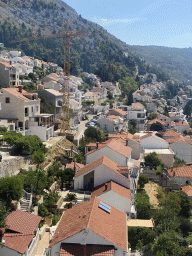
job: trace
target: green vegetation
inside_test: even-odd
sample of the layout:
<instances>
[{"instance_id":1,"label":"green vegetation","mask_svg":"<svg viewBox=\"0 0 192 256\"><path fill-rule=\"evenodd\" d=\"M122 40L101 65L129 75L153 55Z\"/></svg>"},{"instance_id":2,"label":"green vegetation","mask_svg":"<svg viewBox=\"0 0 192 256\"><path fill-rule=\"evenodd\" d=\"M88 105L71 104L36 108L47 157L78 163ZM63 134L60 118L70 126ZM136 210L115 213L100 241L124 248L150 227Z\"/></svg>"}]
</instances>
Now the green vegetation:
<instances>
[{"instance_id":1,"label":"green vegetation","mask_svg":"<svg viewBox=\"0 0 192 256\"><path fill-rule=\"evenodd\" d=\"M149 182L149 180L147 176L143 174L140 174L138 182L138 184L140 187L140 189L143 189L145 184Z\"/></svg>"},{"instance_id":2,"label":"green vegetation","mask_svg":"<svg viewBox=\"0 0 192 256\"><path fill-rule=\"evenodd\" d=\"M19 200L21 197L23 193L23 178L20 176L13 176L9 177L5 177L0 179L0 196L1 200L5 202L8 206L10 204L12 200Z\"/></svg>"},{"instance_id":3,"label":"green vegetation","mask_svg":"<svg viewBox=\"0 0 192 256\"><path fill-rule=\"evenodd\" d=\"M163 131L164 130L163 125L159 122L158 121L154 123L150 126L150 131Z\"/></svg>"},{"instance_id":4,"label":"green vegetation","mask_svg":"<svg viewBox=\"0 0 192 256\"><path fill-rule=\"evenodd\" d=\"M157 112L153 112L149 113L149 115L147 117L148 120L152 120L157 118Z\"/></svg>"},{"instance_id":5,"label":"green vegetation","mask_svg":"<svg viewBox=\"0 0 192 256\"><path fill-rule=\"evenodd\" d=\"M186 165L185 161L183 160L181 160L175 156L174 155L174 160L173 167L177 167Z\"/></svg>"},{"instance_id":6,"label":"green vegetation","mask_svg":"<svg viewBox=\"0 0 192 256\"><path fill-rule=\"evenodd\" d=\"M140 219L150 219L151 217L151 205L149 201L149 196L145 193L147 192L143 191L141 192L136 194L135 197L137 212L137 218Z\"/></svg>"},{"instance_id":7,"label":"green vegetation","mask_svg":"<svg viewBox=\"0 0 192 256\"><path fill-rule=\"evenodd\" d=\"M55 108L53 104L49 101L42 95L39 96L39 97L41 100L40 105L41 113L45 113L54 114L55 110Z\"/></svg>"},{"instance_id":8,"label":"green vegetation","mask_svg":"<svg viewBox=\"0 0 192 256\"><path fill-rule=\"evenodd\" d=\"M164 166L164 165L161 159L160 160L156 152L153 152L145 156L144 157L144 158L146 165L152 167L156 168L158 166Z\"/></svg>"},{"instance_id":9,"label":"green vegetation","mask_svg":"<svg viewBox=\"0 0 192 256\"><path fill-rule=\"evenodd\" d=\"M8 214L7 209L6 211L6 206L3 206L3 204L0 200L0 227L2 228L6 227L6 218Z\"/></svg>"}]
</instances>

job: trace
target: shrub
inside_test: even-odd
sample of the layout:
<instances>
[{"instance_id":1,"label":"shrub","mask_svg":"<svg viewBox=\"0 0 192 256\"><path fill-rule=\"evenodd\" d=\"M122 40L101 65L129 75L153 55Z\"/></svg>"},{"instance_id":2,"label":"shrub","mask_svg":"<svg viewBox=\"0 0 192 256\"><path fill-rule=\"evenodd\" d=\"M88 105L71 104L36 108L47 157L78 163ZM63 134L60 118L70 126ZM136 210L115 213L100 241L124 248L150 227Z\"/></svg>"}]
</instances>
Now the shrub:
<instances>
[{"instance_id":1,"label":"shrub","mask_svg":"<svg viewBox=\"0 0 192 256\"><path fill-rule=\"evenodd\" d=\"M56 225L59 220L57 216L53 216L52 220L52 224L53 226Z\"/></svg>"}]
</instances>

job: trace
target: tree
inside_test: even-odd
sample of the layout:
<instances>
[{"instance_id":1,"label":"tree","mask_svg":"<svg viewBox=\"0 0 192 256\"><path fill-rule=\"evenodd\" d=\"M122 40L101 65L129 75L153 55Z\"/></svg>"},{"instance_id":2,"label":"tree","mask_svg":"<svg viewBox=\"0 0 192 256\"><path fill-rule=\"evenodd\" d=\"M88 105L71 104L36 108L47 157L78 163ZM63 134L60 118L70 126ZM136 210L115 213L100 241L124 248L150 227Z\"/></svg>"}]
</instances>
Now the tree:
<instances>
[{"instance_id":1,"label":"tree","mask_svg":"<svg viewBox=\"0 0 192 256\"><path fill-rule=\"evenodd\" d=\"M153 167L155 167L155 168L160 165L163 166L164 166L163 162L162 161L158 156L156 152L152 152L152 153L147 154L149 155L144 156L144 158L146 165Z\"/></svg>"},{"instance_id":2,"label":"tree","mask_svg":"<svg viewBox=\"0 0 192 256\"><path fill-rule=\"evenodd\" d=\"M109 99L113 99L113 95L108 89L107 94L107 98Z\"/></svg>"},{"instance_id":3,"label":"tree","mask_svg":"<svg viewBox=\"0 0 192 256\"><path fill-rule=\"evenodd\" d=\"M151 217L151 205L149 201L149 197L146 193L145 191L140 192L142 193L137 193L135 197L137 212L138 219L150 219Z\"/></svg>"},{"instance_id":4,"label":"tree","mask_svg":"<svg viewBox=\"0 0 192 256\"><path fill-rule=\"evenodd\" d=\"M168 118L169 116L168 107L166 106L165 106L163 114L167 116Z\"/></svg>"},{"instance_id":5,"label":"tree","mask_svg":"<svg viewBox=\"0 0 192 256\"><path fill-rule=\"evenodd\" d=\"M158 121L154 123L150 126L150 131L163 131L164 129L163 125L159 122Z\"/></svg>"},{"instance_id":6,"label":"tree","mask_svg":"<svg viewBox=\"0 0 192 256\"><path fill-rule=\"evenodd\" d=\"M37 171L39 168L40 164L44 162L45 160L45 156L43 151L39 149L40 150L35 151L32 157L35 163L36 165L37 163Z\"/></svg>"},{"instance_id":7,"label":"tree","mask_svg":"<svg viewBox=\"0 0 192 256\"><path fill-rule=\"evenodd\" d=\"M6 206L3 206L2 202L0 200L0 228L2 228L6 227L6 217L8 216L8 212L6 210Z\"/></svg>"},{"instance_id":8,"label":"tree","mask_svg":"<svg viewBox=\"0 0 192 256\"><path fill-rule=\"evenodd\" d=\"M69 168L67 168L64 170L60 169L58 170L56 175L59 180L60 178L61 184L61 189L63 190L64 183L67 183L69 185L73 179L74 175L74 173L73 169Z\"/></svg>"},{"instance_id":9,"label":"tree","mask_svg":"<svg viewBox=\"0 0 192 256\"><path fill-rule=\"evenodd\" d=\"M149 180L147 176L143 174L142 173L139 177L138 183L140 187L140 189L144 188L144 185L149 182Z\"/></svg>"},{"instance_id":10,"label":"tree","mask_svg":"<svg viewBox=\"0 0 192 256\"><path fill-rule=\"evenodd\" d=\"M155 220L156 224L156 230L158 234L160 234L166 231L176 230L179 228L180 224L179 218L177 216L176 212L168 206L163 206L163 207L156 209L153 216Z\"/></svg>"},{"instance_id":11,"label":"tree","mask_svg":"<svg viewBox=\"0 0 192 256\"><path fill-rule=\"evenodd\" d=\"M182 240L176 232L172 231L167 231L158 236L152 247L152 252L154 256L176 256L174 255L180 256L184 256L185 254L188 250L188 248L183 246L180 246L180 240Z\"/></svg>"},{"instance_id":12,"label":"tree","mask_svg":"<svg viewBox=\"0 0 192 256\"><path fill-rule=\"evenodd\" d=\"M185 218L189 218L191 214L190 200L189 199L188 195L183 191L178 191L177 194L179 195L180 199L180 205L181 209L179 213L179 215L185 217Z\"/></svg>"},{"instance_id":13,"label":"tree","mask_svg":"<svg viewBox=\"0 0 192 256\"><path fill-rule=\"evenodd\" d=\"M157 118L157 113L156 112L152 112L148 115L147 119L150 120L152 120L156 118Z\"/></svg>"},{"instance_id":14,"label":"tree","mask_svg":"<svg viewBox=\"0 0 192 256\"><path fill-rule=\"evenodd\" d=\"M23 193L23 178L20 176L12 176L10 177L5 177L0 179L0 196L1 200L5 201L8 204L10 204L12 200L16 200L18 201L21 197Z\"/></svg>"},{"instance_id":15,"label":"tree","mask_svg":"<svg viewBox=\"0 0 192 256\"><path fill-rule=\"evenodd\" d=\"M100 130L96 129L98 128L93 127L89 127L85 130L84 134L85 138L89 138L94 139L98 142L101 141L101 134Z\"/></svg>"}]
</instances>

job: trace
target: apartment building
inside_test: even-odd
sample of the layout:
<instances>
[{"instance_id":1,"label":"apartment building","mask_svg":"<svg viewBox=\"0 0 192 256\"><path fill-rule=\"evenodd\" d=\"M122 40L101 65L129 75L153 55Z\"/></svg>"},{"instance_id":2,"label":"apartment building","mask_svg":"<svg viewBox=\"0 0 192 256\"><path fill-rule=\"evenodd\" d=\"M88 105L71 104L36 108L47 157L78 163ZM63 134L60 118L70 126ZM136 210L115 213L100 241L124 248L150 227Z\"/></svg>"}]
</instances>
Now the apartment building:
<instances>
[{"instance_id":1,"label":"apartment building","mask_svg":"<svg viewBox=\"0 0 192 256\"><path fill-rule=\"evenodd\" d=\"M4 88L1 90L0 99L1 106L0 113L0 119L6 119L10 122L15 123L15 129L19 131L24 135L35 135L39 136L42 141L46 141L49 137L53 136L54 130L54 115L50 114L40 114L40 100L38 97L37 93L30 93L22 89L22 85L17 88Z\"/></svg>"},{"instance_id":2,"label":"apartment building","mask_svg":"<svg viewBox=\"0 0 192 256\"><path fill-rule=\"evenodd\" d=\"M17 68L13 67L12 63L4 62L0 62L0 84L1 84L3 88L15 86L18 86L19 84L19 70Z\"/></svg>"}]
</instances>

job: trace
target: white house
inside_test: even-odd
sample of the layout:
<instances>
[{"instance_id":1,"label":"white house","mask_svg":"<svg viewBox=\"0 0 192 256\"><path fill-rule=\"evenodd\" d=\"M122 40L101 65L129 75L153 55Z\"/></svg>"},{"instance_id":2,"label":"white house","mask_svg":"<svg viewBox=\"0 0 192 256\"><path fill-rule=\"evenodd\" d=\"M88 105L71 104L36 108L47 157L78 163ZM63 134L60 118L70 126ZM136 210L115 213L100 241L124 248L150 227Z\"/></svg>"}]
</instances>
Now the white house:
<instances>
[{"instance_id":1,"label":"white house","mask_svg":"<svg viewBox=\"0 0 192 256\"><path fill-rule=\"evenodd\" d=\"M125 187L130 188L129 171L127 166L118 166L115 162L104 156L103 156L86 165L75 173L74 182L74 188L75 190L80 189L87 190L91 190L95 187L102 184L103 183L112 180L120 184ZM126 174L122 175L121 173L122 171L122 167L123 169Z\"/></svg>"},{"instance_id":2,"label":"white house","mask_svg":"<svg viewBox=\"0 0 192 256\"><path fill-rule=\"evenodd\" d=\"M124 145L122 140L113 138L101 143L95 143L95 146L93 150L89 152L87 151L89 146L90 145L86 145L86 164L90 163L99 158L103 156L105 156L118 164L118 165L123 166L127 166L128 164L131 160L131 151L132 149L128 146L126 146Z\"/></svg>"},{"instance_id":3,"label":"white house","mask_svg":"<svg viewBox=\"0 0 192 256\"><path fill-rule=\"evenodd\" d=\"M122 130L123 129L127 130L127 124L128 123L124 122L123 118L119 117L120 116L110 115L112 116L107 116L99 118L97 121L97 123L101 129L109 132L110 133L118 132Z\"/></svg>"},{"instance_id":4,"label":"white house","mask_svg":"<svg viewBox=\"0 0 192 256\"><path fill-rule=\"evenodd\" d=\"M170 169L168 169L168 173L171 179L172 180L179 184L180 186L184 186L190 184L192 181L192 165L188 165L186 166L182 166L173 168L173 167Z\"/></svg>"},{"instance_id":5,"label":"white house","mask_svg":"<svg viewBox=\"0 0 192 256\"><path fill-rule=\"evenodd\" d=\"M131 190L111 180L112 181L106 182L94 188L91 194L91 197L96 196L103 201L112 206L127 214L128 219L129 218L136 218L136 214L134 202L134 196L131 195ZM133 204L132 202L133 199Z\"/></svg>"},{"instance_id":6,"label":"white house","mask_svg":"<svg viewBox=\"0 0 192 256\"><path fill-rule=\"evenodd\" d=\"M42 141L46 141L48 138L53 136L54 132L54 114L40 114L40 100L38 97L37 93L28 92L22 89L22 85L17 88L7 88L1 89L1 94L0 98L1 100L0 119L7 119L11 122L15 123L15 129L23 133L23 135L35 135L39 136Z\"/></svg>"},{"instance_id":7,"label":"white house","mask_svg":"<svg viewBox=\"0 0 192 256\"><path fill-rule=\"evenodd\" d=\"M190 127L189 124L183 121L178 121L180 122L175 122L175 124L174 128L177 132L182 133L185 131L188 132L190 131Z\"/></svg>"},{"instance_id":8,"label":"white house","mask_svg":"<svg viewBox=\"0 0 192 256\"><path fill-rule=\"evenodd\" d=\"M145 107L140 103L132 103L132 105L128 108L127 113L127 118L129 121L134 119L135 120L137 121L136 128L138 131L142 131L145 130L146 111Z\"/></svg>"},{"instance_id":9,"label":"white house","mask_svg":"<svg viewBox=\"0 0 192 256\"><path fill-rule=\"evenodd\" d=\"M0 255L3 256L32 256L33 254L34 247L39 238L39 230L38 225L40 222L42 218L41 217L31 213L19 210L13 210L8 216L6 220L6 224L7 226L6 231L2 229L1 230L2 232L0 238L1 238Z\"/></svg>"},{"instance_id":10,"label":"white house","mask_svg":"<svg viewBox=\"0 0 192 256\"><path fill-rule=\"evenodd\" d=\"M179 137L174 138L165 140L170 144L170 148L172 149L175 154L175 156L181 160L183 160L187 163L191 163L192 161L192 143L191 139L186 137L181 136Z\"/></svg>"},{"instance_id":11,"label":"white house","mask_svg":"<svg viewBox=\"0 0 192 256\"><path fill-rule=\"evenodd\" d=\"M86 255L107 255L120 256L125 255L128 251L128 242L127 217L125 213L107 204L97 197L94 197L90 200L73 207L65 212L62 217L50 243L48 251L50 256L55 256L57 252L60 255L85 255L84 252L86 252Z\"/></svg>"}]
</instances>

